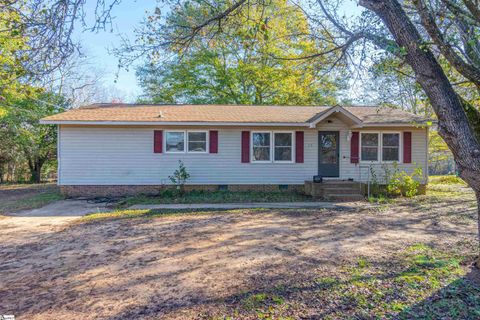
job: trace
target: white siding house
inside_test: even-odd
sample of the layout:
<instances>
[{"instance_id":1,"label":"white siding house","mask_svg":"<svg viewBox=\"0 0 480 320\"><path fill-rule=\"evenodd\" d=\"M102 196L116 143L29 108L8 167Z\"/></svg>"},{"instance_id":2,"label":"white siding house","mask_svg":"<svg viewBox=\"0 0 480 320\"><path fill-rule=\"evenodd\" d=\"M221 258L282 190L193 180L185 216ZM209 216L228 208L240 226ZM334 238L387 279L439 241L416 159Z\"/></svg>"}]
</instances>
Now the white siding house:
<instances>
[{"instance_id":1,"label":"white siding house","mask_svg":"<svg viewBox=\"0 0 480 320\"><path fill-rule=\"evenodd\" d=\"M338 132L337 156L331 162L338 163L338 175L328 179L349 180L364 182L370 179L372 169L380 178L385 167L392 167L394 162L398 164L399 169L411 173L419 166L423 171L422 182L426 184L428 131L426 127L405 123L378 123L374 125L361 125L350 119L350 113L337 112L329 114L315 123L288 125L267 124L263 125L221 123L217 125L187 122L171 124L154 123L150 124L98 122L74 120L43 119L43 123L53 123L58 125L58 185L63 186L158 186L171 184L169 178L178 167L181 159L191 176L187 183L191 185L302 185L317 175L324 175L319 164L324 149L319 149L319 132ZM268 137L263 150L255 150L261 153L262 161L255 161L252 136L257 132L267 134L261 138ZM242 136L246 131L249 136L249 162L242 162L243 145ZM411 161L404 163L405 144L403 140L405 131L411 136L410 151ZM167 139L184 136L183 148L173 149L167 146ZM358 161L352 160L352 134L359 134ZM210 135L213 130L217 136L215 152L209 152ZM161 149L154 153L156 131L161 133ZM392 134L385 138L392 138L393 146L382 146L382 134ZM362 146L362 138L378 142L377 146ZM398 151L398 156L395 161L385 161L382 157L383 153L396 156ZM286 147L272 140L284 138ZM296 140L296 132L303 132L303 139ZM378 155L375 160L361 159L365 157L375 157L375 151ZM299 141L303 142L301 147L296 145ZM303 161L296 160L301 154ZM179 133L170 136L170 131ZM332 151L329 158L335 157ZM374 134L367 137L364 133ZM274 135L281 132L286 135ZM279 162L277 157L283 157Z\"/></svg>"}]
</instances>

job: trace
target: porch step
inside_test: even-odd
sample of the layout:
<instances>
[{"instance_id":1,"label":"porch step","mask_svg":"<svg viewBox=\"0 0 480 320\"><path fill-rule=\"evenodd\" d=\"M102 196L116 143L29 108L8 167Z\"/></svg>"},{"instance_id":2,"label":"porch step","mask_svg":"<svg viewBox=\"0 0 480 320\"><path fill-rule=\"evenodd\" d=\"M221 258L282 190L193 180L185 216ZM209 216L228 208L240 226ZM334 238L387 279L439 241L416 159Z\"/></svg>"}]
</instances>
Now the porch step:
<instances>
[{"instance_id":1,"label":"porch step","mask_svg":"<svg viewBox=\"0 0 480 320\"><path fill-rule=\"evenodd\" d=\"M321 184L326 187L340 187L338 188L347 187L354 187L358 186L358 183L353 181L327 181L329 180L322 182Z\"/></svg>"},{"instance_id":2,"label":"porch step","mask_svg":"<svg viewBox=\"0 0 480 320\"><path fill-rule=\"evenodd\" d=\"M365 199L366 198L362 195L358 193L353 193L351 194L332 194L324 195L324 199L326 200L335 201L360 201Z\"/></svg>"},{"instance_id":3,"label":"porch step","mask_svg":"<svg viewBox=\"0 0 480 320\"><path fill-rule=\"evenodd\" d=\"M348 181L327 181L320 183L305 182L305 189L306 193L316 199L321 199L329 201L357 201L364 200L364 196L358 182Z\"/></svg>"},{"instance_id":4,"label":"porch step","mask_svg":"<svg viewBox=\"0 0 480 320\"><path fill-rule=\"evenodd\" d=\"M337 187L333 188L334 187L328 187L324 188L324 192L325 196L327 196L331 194L360 194L360 191L358 186L350 188L343 187L341 188Z\"/></svg>"}]
</instances>

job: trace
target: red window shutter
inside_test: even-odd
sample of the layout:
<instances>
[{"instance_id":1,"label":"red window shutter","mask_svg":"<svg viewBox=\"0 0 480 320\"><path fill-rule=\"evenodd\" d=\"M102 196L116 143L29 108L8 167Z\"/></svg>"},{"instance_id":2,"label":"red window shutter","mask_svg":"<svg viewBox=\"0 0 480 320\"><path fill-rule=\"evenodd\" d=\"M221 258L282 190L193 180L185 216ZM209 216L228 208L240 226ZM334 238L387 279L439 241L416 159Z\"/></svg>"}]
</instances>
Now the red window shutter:
<instances>
[{"instance_id":1,"label":"red window shutter","mask_svg":"<svg viewBox=\"0 0 480 320\"><path fill-rule=\"evenodd\" d=\"M218 153L218 131L214 130L213 130L209 132L209 153Z\"/></svg>"},{"instance_id":2,"label":"red window shutter","mask_svg":"<svg viewBox=\"0 0 480 320\"><path fill-rule=\"evenodd\" d=\"M161 130L154 130L154 153L162 153L163 147L163 131Z\"/></svg>"},{"instance_id":3,"label":"red window shutter","mask_svg":"<svg viewBox=\"0 0 480 320\"><path fill-rule=\"evenodd\" d=\"M296 157L295 159L296 163L304 163L304 132L302 131L296 131L295 134L295 140L296 151L295 153Z\"/></svg>"},{"instance_id":4,"label":"red window shutter","mask_svg":"<svg viewBox=\"0 0 480 320\"><path fill-rule=\"evenodd\" d=\"M351 141L350 163L359 163L359 132L352 132Z\"/></svg>"},{"instance_id":5,"label":"red window shutter","mask_svg":"<svg viewBox=\"0 0 480 320\"><path fill-rule=\"evenodd\" d=\"M242 131L241 140L241 162L244 163L249 163L250 161L250 132L248 131Z\"/></svg>"},{"instance_id":6,"label":"red window shutter","mask_svg":"<svg viewBox=\"0 0 480 320\"><path fill-rule=\"evenodd\" d=\"M410 132L404 132L403 135L403 162L406 163L411 163L412 161L412 133Z\"/></svg>"}]
</instances>

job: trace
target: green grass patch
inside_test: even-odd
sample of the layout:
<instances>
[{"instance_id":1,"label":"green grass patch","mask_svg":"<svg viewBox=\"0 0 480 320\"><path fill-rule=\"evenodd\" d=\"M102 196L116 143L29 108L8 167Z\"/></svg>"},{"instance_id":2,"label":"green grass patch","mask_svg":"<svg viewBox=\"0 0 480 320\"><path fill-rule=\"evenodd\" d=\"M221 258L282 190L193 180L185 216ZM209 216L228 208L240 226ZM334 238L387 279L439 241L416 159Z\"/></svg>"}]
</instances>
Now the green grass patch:
<instances>
[{"instance_id":1,"label":"green grass patch","mask_svg":"<svg viewBox=\"0 0 480 320\"><path fill-rule=\"evenodd\" d=\"M454 257L435 250L423 244L418 244L407 248L404 252L400 253L398 261L392 261L392 265L381 268L374 262L368 262L363 258L359 258L356 264L346 269L340 280L333 278L316 282L321 288L325 288L324 294L328 294L328 299L340 301L342 305L347 305L354 308L352 318L369 318L432 319L449 318L476 319L480 313L480 288L464 281L464 271L460 265L462 257ZM429 299L433 296L441 299ZM339 313L333 317L343 315Z\"/></svg>"},{"instance_id":2,"label":"green grass patch","mask_svg":"<svg viewBox=\"0 0 480 320\"><path fill-rule=\"evenodd\" d=\"M322 318L329 319L472 319L479 319L480 311L480 286L465 278L465 271L461 265L464 257L438 251L422 243L411 246L400 252L394 260L371 260L361 256L354 263L318 277L311 280L273 288L265 292L247 294L240 298L233 314L242 317L260 319L283 319L296 314L296 308L302 309L302 302L316 301L317 306L321 306Z\"/></svg>"},{"instance_id":3,"label":"green grass patch","mask_svg":"<svg viewBox=\"0 0 480 320\"><path fill-rule=\"evenodd\" d=\"M372 196L368 197L368 201L373 204L385 204L392 203L394 199L386 197L385 195L380 194L376 196Z\"/></svg>"},{"instance_id":4,"label":"green grass patch","mask_svg":"<svg viewBox=\"0 0 480 320\"><path fill-rule=\"evenodd\" d=\"M42 207L50 203L64 199L64 196L56 190L47 190L24 195L20 195L17 197L11 196L5 199L0 199L0 214L17 212L19 211L38 208Z\"/></svg>"},{"instance_id":5,"label":"green grass patch","mask_svg":"<svg viewBox=\"0 0 480 320\"><path fill-rule=\"evenodd\" d=\"M467 186L466 185L466 183L460 177L453 175L439 175L435 176L430 176L429 179L429 184L438 185L438 184L445 185L450 185L454 184Z\"/></svg>"},{"instance_id":6,"label":"green grass patch","mask_svg":"<svg viewBox=\"0 0 480 320\"><path fill-rule=\"evenodd\" d=\"M264 208L254 208L250 209L228 209L230 210L222 209L158 209L126 210L116 210L111 212L95 213L89 214L82 217L78 222L93 222L103 220L130 219L137 218L151 218L182 215L193 215L218 214L223 213L234 214L243 213L247 211L251 213L259 213L268 210Z\"/></svg>"},{"instance_id":7,"label":"green grass patch","mask_svg":"<svg viewBox=\"0 0 480 320\"><path fill-rule=\"evenodd\" d=\"M165 190L156 195L143 195L128 197L118 203L119 207L126 207L138 204L176 204L205 203L238 203L261 202L280 202L311 201L311 198L303 194L295 192L255 192L251 191L247 192L217 191L192 191L181 194L175 190Z\"/></svg>"},{"instance_id":8,"label":"green grass patch","mask_svg":"<svg viewBox=\"0 0 480 320\"><path fill-rule=\"evenodd\" d=\"M289 306L285 301L283 297L270 293L258 293L254 294L250 294L241 300L240 303L242 311L248 311L250 312L255 311L255 319L294 319L291 317L285 316L284 313L288 310Z\"/></svg>"},{"instance_id":9,"label":"green grass patch","mask_svg":"<svg viewBox=\"0 0 480 320\"><path fill-rule=\"evenodd\" d=\"M270 306L271 305L280 305L284 303L285 302L283 298L279 296L271 294L263 293L259 293L257 294L253 294L249 295L243 299L242 300L242 304L245 309L250 310L257 309Z\"/></svg>"}]
</instances>

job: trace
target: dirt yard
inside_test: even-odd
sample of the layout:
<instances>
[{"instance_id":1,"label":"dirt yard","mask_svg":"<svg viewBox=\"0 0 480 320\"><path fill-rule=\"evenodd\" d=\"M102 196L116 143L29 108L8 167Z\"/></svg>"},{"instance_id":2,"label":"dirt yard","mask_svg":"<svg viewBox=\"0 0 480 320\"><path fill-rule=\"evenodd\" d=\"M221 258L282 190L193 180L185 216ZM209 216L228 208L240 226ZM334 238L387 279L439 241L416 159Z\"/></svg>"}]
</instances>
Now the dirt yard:
<instances>
[{"instance_id":1,"label":"dirt yard","mask_svg":"<svg viewBox=\"0 0 480 320\"><path fill-rule=\"evenodd\" d=\"M428 302L431 296L458 281L464 286L468 282L469 296L478 289L475 279L478 275L469 265L475 253L476 223L473 196L463 193L458 197L425 197L366 208L343 210L251 210L163 215L156 214L126 219L88 219L33 229L18 236L18 229L7 227L15 217L4 217L0 223L0 314L14 314L19 319L143 319L147 318L222 319L228 316L234 319L288 318L295 319L341 318L351 317L366 319L375 317L401 318L405 310L416 310L414 305ZM404 254L410 246L420 244L439 252L457 252L461 257L460 267L448 267L450 274L444 274L445 265L433 276L438 277L439 285L427 283L424 276L420 291L411 293L405 289L405 297L386 286L378 301L390 300L386 296L395 295L395 302L379 311L377 305L363 304L359 297L349 298L361 284L348 284L336 297L332 286L343 281L346 274L375 275L374 287L387 283L381 274L388 274L402 263ZM480 301L469 301L461 311L475 319L480 313ZM437 270L435 264L424 271ZM427 307L419 307L418 316Z\"/></svg>"}]
</instances>

